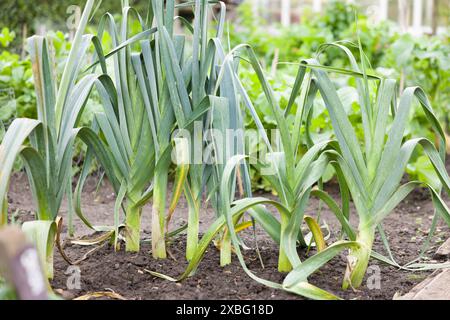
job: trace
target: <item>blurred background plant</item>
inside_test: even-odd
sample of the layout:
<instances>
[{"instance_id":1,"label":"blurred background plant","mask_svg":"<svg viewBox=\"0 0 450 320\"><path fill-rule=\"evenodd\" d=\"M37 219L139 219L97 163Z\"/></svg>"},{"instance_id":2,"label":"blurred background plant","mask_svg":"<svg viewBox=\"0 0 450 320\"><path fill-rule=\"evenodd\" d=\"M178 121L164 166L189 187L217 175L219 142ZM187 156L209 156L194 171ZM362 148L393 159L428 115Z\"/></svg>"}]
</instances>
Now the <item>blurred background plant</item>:
<instances>
[{"instance_id":1,"label":"blurred background plant","mask_svg":"<svg viewBox=\"0 0 450 320\"><path fill-rule=\"evenodd\" d=\"M449 94L450 68L450 49L448 28L438 35L415 35L401 32L400 25L388 20L373 22L370 16L363 13L358 6L340 1L327 1L322 14L305 11L301 23L284 26L277 24L273 25L261 17L255 17L251 1L246 1L238 7L238 23L230 24L229 41L231 47L240 43L251 43L267 72L277 98L282 108L286 106L298 66L292 62L298 63L303 59L314 57L322 44L339 41L350 42L356 44L360 40L370 66L367 72L398 80L399 84L399 91L408 86L420 86L425 90L438 117L447 134L449 132L450 106ZM275 122L263 95L259 89L256 75L248 68L244 67L239 70L245 86L256 105L261 119L269 130L275 127ZM319 98L315 105L311 129L315 135L315 141L329 138L333 136L331 124L323 101ZM341 76L339 83L336 78L331 78L339 89L339 93L351 120L358 121L358 104L354 80L343 81ZM420 108L415 108L415 112L411 115L406 137L423 136L433 140L435 135L425 120L425 115ZM407 171L413 178L422 178L427 175L432 181L437 179L430 170L432 164L418 151L412 164ZM340 50L329 48L320 57L321 64L348 69L351 64ZM268 190L268 184L252 170L254 182L261 188ZM359 60L359 48L355 45L351 52ZM256 127L248 113L247 120L247 127ZM362 141L362 128L356 128L358 138Z\"/></svg>"}]
</instances>

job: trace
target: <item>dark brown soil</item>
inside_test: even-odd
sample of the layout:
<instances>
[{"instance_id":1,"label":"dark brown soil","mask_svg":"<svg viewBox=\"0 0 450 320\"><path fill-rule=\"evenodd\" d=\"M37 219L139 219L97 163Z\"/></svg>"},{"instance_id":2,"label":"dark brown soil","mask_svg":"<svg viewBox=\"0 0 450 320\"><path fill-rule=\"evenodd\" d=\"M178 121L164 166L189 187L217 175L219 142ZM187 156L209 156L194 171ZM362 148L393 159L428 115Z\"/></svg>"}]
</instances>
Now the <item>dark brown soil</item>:
<instances>
[{"instance_id":1,"label":"dark brown soil","mask_svg":"<svg viewBox=\"0 0 450 320\"><path fill-rule=\"evenodd\" d=\"M151 259L150 243L143 243L140 253L115 252L109 244L105 244L78 265L81 272L81 290L69 290L67 284L70 279L69 264L55 251L55 277L52 283L53 288L70 298L97 291L113 291L128 299L302 299L297 296L260 285L245 274L235 256L231 265L224 268L219 267L219 254L217 249L211 245L194 276L180 283L173 283L150 275L145 270L157 271L175 277L183 272L187 264L184 259L185 235L181 235L173 240L169 247L173 257L164 261ZM309 278L311 283L346 299L391 299L397 294L404 294L431 272L412 272L399 270L372 259L369 272L359 291L342 291L340 287L345 269L345 254L341 254ZM399 263L404 264L416 258L425 239L433 217L433 208L427 193L420 189L409 196L384 222L384 227L390 243L392 252ZM265 268L261 266L254 249L244 250L248 267L260 277L281 283L285 275L276 272L278 248L263 231L258 228L257 233L258 242ZM95 194L95 182L93 179L86 188L84 196L84 210L94 224L111 225L113 220L114 195L107 183L102 186L99 193ZM33 206L24 174L16 174L12 180L9 199L11 212L17 212L16 217L19 222L31 219ZM450 229L441 221L426 256L431 257L440 243L450 236ZM328 210L322 209L321 216L332 231L329 244L339 236L339 228L336 220ZM72 246L64 233L66 241L65 252L75 261L94 247ZM187 220L186 204L182 201L175 214L173 229ZM204 208L201 227L202 233L215 218L211 208ZM149 238L150 220L150 207L146 206L143 215L143 238ZM88 235L93 232L86 228L79 220L75 219L76 236ZM318 201L312 198L306 214L316 216L318 209ZM380 287L369 289L369 284L380 271ZM243 239L249 247L255 247L250 233L243 234ZM374 247L377 252L386 254L378 236ZM336 185L329 185L328 190L334 197L338 198ZM357 226L357 218L352 211L351 223ZM67 207L64 203L61 213L63 217L67 214ZM306 257L306 252L299 252L302 257Z\"/></svg>"}]
</instances>

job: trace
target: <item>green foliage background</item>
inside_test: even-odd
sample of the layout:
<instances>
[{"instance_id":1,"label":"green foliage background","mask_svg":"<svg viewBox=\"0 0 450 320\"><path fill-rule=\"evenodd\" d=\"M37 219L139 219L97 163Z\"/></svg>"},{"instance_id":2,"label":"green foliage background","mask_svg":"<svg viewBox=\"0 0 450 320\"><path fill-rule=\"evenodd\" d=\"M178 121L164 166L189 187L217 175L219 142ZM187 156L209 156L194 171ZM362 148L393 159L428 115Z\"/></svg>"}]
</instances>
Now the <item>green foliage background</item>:
<instances>
[{"instance_id":1,"label":"green foliage background","mask_svg":"<svg viewBox=\"0 0 450 320\"><path fill-rule=\"evenodd\" d=\"M425 90L445 130L449 132L450 112L450 55L449 32L436 36L416 36L400 33L394 22L386 21L375 24L355 6L346 4L340 1L330 1L327 5L323 16L306 12L302 18L302 22L285 28L278 26L274 28L268 25L263 18L255 18L250 3L246 2L239 7L239 22L232 25L229 37L231 47L240 43L251 43L266 68L271 83L274 88L281 107L286 107L298 67L294 63L299 63L301 59L313 57L322 44L339 41L357 44L359 38L370 66L369 72L397 80L401 88L409 86L420 86ZM276 123L265 98L260 89L256 75L248 69L242 67L241 75L252 99L255 103L266 128L273 129ZM360 123L355 85L352 79L345 81L340 78L333 79L352 123ZM312 126L315 141L327 139L333 136L330 120L325 107L319 100L314 107ZM423 111L419 108L415 108L415 112L411 116L407 133L409 137L422 136L434 140L434 134L426 121ZM430 173L431 163L418 152L414 163L408 167L408 174L418 177L428 176L430 180L438 179ZM320 60L323 64L335 67L350 68L349 64L340 51L330 48L320 55ZM253 176L261 188L266 188L267 184L259 177ZM356 44L351 52L361 60ZM247 120L247 127L255 127L249 114ZM362 127L356 129L362 143Z\"/></svg>"},{"instance_id":2,"label":"green foliage background","mask_svg":"<svg viewBox=\"0 0 450 320\"><path fill-rule=\"evenodd\" d=\"M301 22L286 28L279 26L271 27L261 18L255 18L248 0L238 7L237 21L231 24L227 35L230 47L242 43L250 43L260 58L282 108L286 106L297 69L296 65L301 59L313 57L322 44L337 41L357 42L359 37L371 67L370 72L397 79L402 87L417 85L422 87L428 95L444 128L448 133L450 118L450 47L448 33L438 36L415 36L399 33L396 25L387 21L375 25L356 6L337 1L329 1L322 15L305 12ZM26 24L28 36L35 32L40 23L44 23L52 30L67 30L47 32L54 54L54 62L57 66L57 76L61 74L70 45L66 22L69 15L67 8L72 5L83 5L85 0L39 1L39 6L30 0L3 0L0 4L0 120L6 125L15 117L36 118L36 103L29 57L22 54L22 28ZM275 128L276 123L265 98L261 92L256 75L245 67L240 70L243 81L256 105L267 129ZM356 91L351 79L343 82L341 77L335 84L352 121L360 123ZM325 107L319 99L314 108L314 117L312 124L313 137L316 141L332 137L331 124ZM411 117L408 136L425 136L432 140L434 136L425 120L425 116L419 107ZM349 68L349 64L340 51L330 48L320 55L320 60L323 64L336 67ZM427 175L431 165L421 154L417 154L415 163L408 168L410 174L418 176ZM102 1L101 5L90 24L95 26L102 12L120 13L121 1ZM82 123L89 124L95 111L101 109L100 104L94 93L90 99L83 115ZM146 0L131 0L130 4L141 12L145 12L148 4ZM267 185L258 177L253 177L261 189ZM14 93L14 102L4 92L12 89ZM249 116L246 124L248 128L256 127ZM352 53L359 59L359 52L355 46ZM105 37L103 45L109 49L109 41Z\"/></svg>"}]
</instances>

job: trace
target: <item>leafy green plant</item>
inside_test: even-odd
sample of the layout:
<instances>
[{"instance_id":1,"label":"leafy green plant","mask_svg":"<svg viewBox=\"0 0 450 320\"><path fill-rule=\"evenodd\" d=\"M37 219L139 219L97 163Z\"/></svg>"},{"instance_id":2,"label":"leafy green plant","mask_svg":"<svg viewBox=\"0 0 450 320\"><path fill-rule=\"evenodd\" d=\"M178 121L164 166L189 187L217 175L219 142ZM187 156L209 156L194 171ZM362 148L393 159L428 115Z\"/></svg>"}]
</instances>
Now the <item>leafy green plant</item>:
<instances>
[{"instance_id":1,"label":"leafy green plant","mask_svg":"<svg viewBox=\"0 0 450 320\"><path fill-rule=\"evenodd\" d=\"M364 148L360 147L354 128L348 118L332 82L325 71L312 67L319 91L328 109L339 148L335 161L342 172L359 217L359 225L355 240L361 245L358 249L350 251L347 270L343 284L343 288L360 286L368 264L376 230L382 230L382 221L413 189L423 184L429 188L437 214L450 224L449 209L440 197L440 185L437 189L425 181L412 181L401 185L401 180L414 149L420 145L431 162L436 173L446 192L450 192L450 180L444 164L445 156L445 135L423 90L417 87L406 88L397 104L395 81L382 79L377 86L377 96L373 101L370 92L371 88L363 59L362 66L362 76L357 81L358 92L364 130ZM418 100L439 140L439 151L428 139L419 137L403 141L406 126L414 97ZM344 47L336 45L347 54L355 71L360 72L353 55ZM316 61L307 61L311 65L315 65ZM393 125L387 127L390 120ZM353 240L353 236L347 235Z\"/></svg>"},{"instance_id":2,"label":"leafy green plant","mask_svg":"<svg viewBox=\"0 0 450 320\"><path fill-rule=\"evenodd\" d=\"M448 130L449 93L447 89L449 85L449 76L450 46L445 39L446 35L429 38L424 36L420 37L414 37L408 34L397 36L392 38L392 45L388 49L381 62L382 65L393 69L394 73L390 75L398 79L402 78L403 86L421 86L429 96L434 105L436 105L436 115L443 125L445 130ZM422 113L415 113L413 119L413 133L417 133L429 135L430 130L421 128L426 121L426 116Z\"/></svg>"},{"instance_id":3,"label":"leafy green plant","mask_svg":"<svg viewBox=\"0 0 450 320\"><path fill-rule=\"evenodd\" d=\"M234 92L230 80L229 65L221 66L227 70L221 80L215 70L219 69L224 57L223 49L219 40L223 34L226 10L225 5L220 2L216 28L213 38L209 36L209 10L217 4L196 0L194 4L194 20L192 26L193 39L192 44L192 68L190 76L192 84L197 84L192 86L192 109L194 114L202 111L201 107L205 100L210 102L208 112L197 118L194 126L190 131L190 161L189 171L184 186L184 192L188 205L188 226L186 256L188 261L192 259L197 249L199 234L200 209L202 208L203 194L206 190L217 215L219 214L218 207L220 206L217 187L223 163L214 163L212 155L208 153L207 137L205 137L206 129L211 128L221 133L221 137L226 137L226 130L236 130L243 127L239 109L239 102L235 100ZM229 264L231 258L230 243L225 231L224 239L221 244L221 265ZM212 136L214 150L224 156L226 152L236 152L237 148L233 145L231 150L223 144L217 145ZM200 152L201 159L197 159Z\"/></svg>"},{"instance_id":4,"label":"leafy green plant","mask_svg":"<svg viewBox=\"0 0 450 320\"><path fill-rule=\"evenodd\" d=\"M14 32L9 30L9 28L5 27L3 27L0 34L0 44L4 47L8 47L15 37L15 33Z\"/></svg>"},{"instance_id":5,"label":"leafy green plant","mask_svg":"<svg viewBox=\"0 0 450 320\"><path fill-rule=\"evenodd\" d=\"M345 32L354 21L355 19L355 15L358 11L358 7L353 4L349 4L342 1L336 0L332 0L327 3L324 12L320 18L319 16L317 23L319 27L326 28L330 29L335 37L340 37L341 33Z\"/></svg>"},{"instance_id":6,"label":"leafy green plant","mask_svg":"<svg viewBox=\"0 0 450 320\"><path fill-rule=\"evenodd\" d=\"M2 105L0 113L0 120L7 124L11 122L14 117L21 117L36 118L37 114L35 105L36 101L33 84L31 62L28 60L20 60L19 56L5 50L0 53L0 88L1 92L0 97Z\"/></svg>"},{"instance_id":7,"label":"leafy green plant","mask_svg":"<svg viewBox=\"0 0 450 320\"><path fill-rule=\"evenodd\" d=\"M77 124L90 92L95 84L100 87L108 84L106 79L102 75L89 74L78 79L79 74L87 48L95 38L88 35L84 36L83 32L94 4L94 0L88 0L59 84L55 82L52 62L47 41L44 37L34 36L28 40L33 71L37 102L38 120L19 118L13 121L7 131L0 147L3 151L0 157L1 178L0 189L1 224L7 223L7 206L6 195L13 164L19 154L25 165L34 200L36 204L36 214L37 220L28 222L23 225L23 229L36 244L43 261L46 262L46 271L49 278L53 277L53 248L56 229L55 221L64 196L71 191L71 172L74 140L79 136L89 137L88 129L77 128ZM28 139L29 145L23 143Z\"/></svg>"}]
</instances>

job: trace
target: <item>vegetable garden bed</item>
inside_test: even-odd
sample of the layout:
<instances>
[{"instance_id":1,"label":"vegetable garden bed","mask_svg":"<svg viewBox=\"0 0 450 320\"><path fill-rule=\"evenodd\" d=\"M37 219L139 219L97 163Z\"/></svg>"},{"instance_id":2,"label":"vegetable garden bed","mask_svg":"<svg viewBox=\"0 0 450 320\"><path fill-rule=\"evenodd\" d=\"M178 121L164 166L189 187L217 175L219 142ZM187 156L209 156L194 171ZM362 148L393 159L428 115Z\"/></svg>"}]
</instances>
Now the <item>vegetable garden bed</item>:
<instances>
[{"instance_id":1,"label":"vegetable garden bed","mask_svg":"<svg viewBox=\"0 0 450 320\"><path fill-rule=\"evenodd\" d=\"M67 272L69 265L55 250L55 277L51 283L56 292L62 293L63 297L71 299L88 293L112 290L127 299L302 299L302 297L266 287L249 278L242 270L237 258L233 256L232 264L224 268L219 267L220 252L211 244L195 275L179 284L154 277L144 270L157 271L175 277L182 273L187 265L184 257L185 251L185 234L179 234L168 247L172 256L166 261L156 260L151 257L151 243L143 243L140 253L126 253L123 247L119 252L114 252L113 247L106 243L79 264L81 275L80 289L69 290L66 286L71 274ZM311 276L310 282L345 299L391 299L397 294L405 294L433 271L414 272L398 270L374 259L370 261L369 268L362 285L357 291L341 291L341 281L346 268L345 252L336 257L328 264ZM430 226L433 210L429 195L425 190L416 190L384 221L385 231L389 238L393 254L401 264L416 258ZM257 233L258 243L265 268L262 269L255 249L244 250L247 265L260 277L282 283L285 275L277 272L278 248L268 236L258 228ZM95 193L96 181L91 179L83 196L85 211L93 221L100 224L111 221L115 197L109 183L102 183L102 187ZM12 212L18 210L18 221L33 219L29 212L33 207L25 175L18 174L11 180L10 207ZM97 246L85 247L71 244L64 229L65 251L72 260L76 260ZM450 229L442 221L426 256L431 257L440 243L450 236ZM186 205L183 198L174 215L173 228L182 225L187 214ZM150 237L150 205L145 208L143 216L143 239ZM214 214L210 208L202 211L202 222L199 230L203 232L214 219ZM324 221L329 225L331 230L339 230L337 222L327 208L323 208L321 213ZM75 223L76 235L89 235L89 231L78 218ZM337 185L331 183L325 188L337 201L339 197ZM317 212L318 204L317 199L312 199L306 213L313 216ZM252 232L247 231L243 236L245 243L250 247L254 248ZM377 252L386 253L378 236L373 247ZM328 242L335 241L337 236L334 232ZM380 270L379 289L375 278ZM302 258L306 258L306 252L298 252ZM68 208L63 204L62 215ZM315 254L313 249L308 255ZM270 198L271 194L262 194ZM450 202L446 197L446 204Z\"/></svg>"},{"instance_id":2,"label":"vegetable garden bed","mask_svg":"<svg viewBox=\"0 0 450 320\"><path fill-rule=\"evenodd\" d=\"M226 28L226 5L218 1L198 0L177 5L174 0L152 0L145 19L124 0L120 20L105 12L94 34L85 34L97 1L87 0L60 80L54 77L51 44L43 35L27 39L36 91L38 119L16 118L9 126L0 144L0 227L23 221L22 230L8 225L3 234L3 248L13 248L11 233L34 244L36 251L3 250L0 298L22 298L13 262L18 260L42 279L21 272L38 284L40 297L54 298L45 281L49 278L57 294L70 298L82 295L133 299L156 298L291 298L291 293L305 298L327 300L343 298L391 298L405 291L428 274L421 271L448 268L450 264L426 259L434 253L436 245L449 237L450 211L447 204L450 193L450 179L446 162L446 134L424 90L419 87L407 87L372 71L357 31L358 43L343 41L321 44L313 57L304 57L292 63L299 68L287 101L278 101L275 89L250 44L241 44L230 49L223 40ZM246 64L257 78L276 127L268 133L259 116L261 101L253 99L240 76L240 64ZM410 114L419 106L434 133L432 138L408 133ZM325 139L310 127L320 104L327 110L333 135ZM90 95L95 91L101 99L102 111L96 113L90 127L81 126L80 119ZM405 176L409 164L421 154L428 159L429 171L425 176ZM176 8L192 6L193 22L182 20L188 34L175 33ZM341 52L350 65L346 68L324 65L320 58L334 48ZM350 107L335 84L351 77L356 96ZM87 147L77 172L74 167L76 140ZM263 179L276 196L253 193L257 179ZM29 183L19 174L10 183L17 157L21 158ZM111 37L112 50L106 53L101 42L106 31ZM102 183L90 178L94 162L97 172L103 172ZM133 16L142 30L135 35L130 25ZM248 112L257 131L251 131L243 113ZM33 264L23 257L25 253L33 256ZM397 269L375 263L374 258ZM355 107L358 117L348 114ZM75 235L89 238L71 240Z\"/></svg>"}]
</instances>

